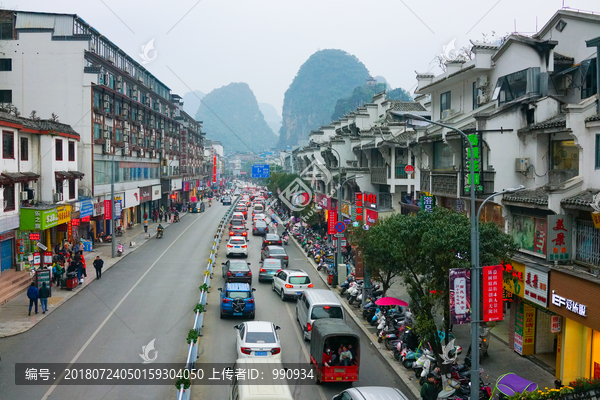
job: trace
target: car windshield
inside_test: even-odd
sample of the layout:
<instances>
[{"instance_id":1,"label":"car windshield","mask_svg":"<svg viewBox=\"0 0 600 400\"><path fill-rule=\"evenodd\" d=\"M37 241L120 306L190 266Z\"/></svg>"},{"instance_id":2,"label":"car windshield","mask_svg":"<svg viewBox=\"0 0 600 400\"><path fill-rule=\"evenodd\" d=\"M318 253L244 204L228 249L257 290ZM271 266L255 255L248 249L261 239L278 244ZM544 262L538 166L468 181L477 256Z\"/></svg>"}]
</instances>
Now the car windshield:
<instances>
[{"instance_id":1,"label":"car windshield","mask_svg":"<svg viewBox=\"0 0 600 400\"><path fill-rule=\"evenodd\" d=\"M251 292L239 291L230 291L226 293L225 297L236 299L236 298L247 299L251 297Z\"/></svg>"},{"instance_id":2,"label":"car windshield","mask_svg":"<svg viewBox=\"0 0 600 400\"><path fill-rule=\"evenodd\" d=\"M343 319L343 314L341 308L336 306L315 306L312 311L311 315L311 319L332 318L339 319Z\"/></svg>"},{"instance_id":3,"label":"car windshield","mask_svg":"<svg viewBox=\"0 0 600 400\"><path fill-rule=\"evenodd\" d=\"M265 228L267 226L265 222L261 221L257 221L255 224L256 228Z\"/></svg>"},{"instance_id":4,"label":"car windshield","mask_svg":"<svg viewBox=\"0 0 600 400\"><path fill-rule=\"evenodd\" d=\"M284 249L272 248L270 249L269 250L269 254L272 255L286 255L286 253Z\"/></svg>"},{"instance_id":5,"label":"car windshield","mask_svg":"<svg viewBox=\"0 0 600 400\"><path fill-rule=\"evenodd\" d=\"M310 282L310 278L307 276L291 276L289 279L289 283L292 284L309 284Z\"/></svg>"},{"instance_id":6,"label":"car windshield","mask_svg":"<svg viewBox=\"0 0 600 400\"><path fill-rule=\"evenodd\" d=\"M242 245L246 243L245 240L239 239L232 239L231 241L230 239L230 244L237 245Z\"/></svg>"},{"instance_id":7,"label":"car windshield","mask_svg":"<svg viewBox=\"0 0 600 400\"><path fill-rule=\"evenodd\" d=\"M268 269L280 269L281 267L281 262L280 260L272 259L265 259L263 263L263 268Z\"/></svg>"},{"instance_id":8,"label":"car windshield","mask_svg":"<svg viewBox=\"0 0 600 400\"><path fill-rule=\"evenodd\" d=\"M245 340L246 343L276 343L275 336L272 332L247 332Z\"/></svg>"}]
</instances>

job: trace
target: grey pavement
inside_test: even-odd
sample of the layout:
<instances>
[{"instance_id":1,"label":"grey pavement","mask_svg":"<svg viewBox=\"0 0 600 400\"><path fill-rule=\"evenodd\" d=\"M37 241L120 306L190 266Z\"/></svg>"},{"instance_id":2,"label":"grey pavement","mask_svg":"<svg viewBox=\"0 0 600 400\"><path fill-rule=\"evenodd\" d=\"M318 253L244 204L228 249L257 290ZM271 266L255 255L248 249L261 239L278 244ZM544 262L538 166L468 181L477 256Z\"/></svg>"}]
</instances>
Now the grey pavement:
<instances>
[{"instance_id":1,"label":"grey pavement","mask_svg":"<svg viewBox=\"0 0 600 400\"><path fill-rule=\"evenodd\" d=\"M84 283L72 290L62 290L56 286L52 287L52 295L48 300L48 311L42 315L41 307L38 303L38 315L32 309L32 316L28 315L29 302L25 291L0 307L0 337L5 337L22 333L30 329L71 298L79 293L96 279L96 274L92 264L98 255L104 262L103 272L105 272L122 259L133 253L144 243L156 235L156 228L159 223L150 223L147 235L144 231L142 224L138 224L124 232L123 236L116 238L115 247L120 242L124 247L124 255L112 257L112 243L95 243L92 251L83 253L86 263L86 272L88 276L84 279ZM167 228L172 222L163 222L163 227ZM182 219L188 212L180 213Z\"/></svg>"},{"instance_id":2,"label":"grey pavement","mask_svg":"<svg viewBox=\"0 0 600 400\"><path fill-rule=\"evenodd\" d=\"M213 243L213 233L228 207L220 206L208 208L205 213L188 215L166 229L164 238L159 240L152 238L134 251L135 256L123 257L97 280L90 283L69 301L65 302L27 331L15 336L0 338L0 399L61 399L119 400L144 398L155 399L175 398L175 385L139 385L135 386L113 385L79 386L63 385L15 386L15 363L29 363L36 362L59 363L119 363L122 367L142 365L142 347L154 340L158 363L184 363L187 355L186 337L194 321L193 308L198 303L199 287L203 279L207 256Z\"/></svg>"}]
</instances>

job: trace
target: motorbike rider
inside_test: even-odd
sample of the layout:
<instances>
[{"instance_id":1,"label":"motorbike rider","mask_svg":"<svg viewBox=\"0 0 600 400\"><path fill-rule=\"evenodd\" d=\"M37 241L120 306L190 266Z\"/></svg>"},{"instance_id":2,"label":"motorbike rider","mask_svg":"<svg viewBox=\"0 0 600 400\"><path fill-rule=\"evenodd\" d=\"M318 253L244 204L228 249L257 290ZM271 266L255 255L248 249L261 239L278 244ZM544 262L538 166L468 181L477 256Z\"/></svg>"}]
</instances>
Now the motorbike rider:
<instances>
[{"instance_id":1,"label":"motorbike rider","mask_svg":"<svg viewBox=\"0 0 600 400\"><path fill-rule=\"evenodd\" d=\"M164 231L164 230L163 226L159 223L158 227L157 228L157 234L161 233L160 234L162 235Z\"/></svg>"}]
</instances>

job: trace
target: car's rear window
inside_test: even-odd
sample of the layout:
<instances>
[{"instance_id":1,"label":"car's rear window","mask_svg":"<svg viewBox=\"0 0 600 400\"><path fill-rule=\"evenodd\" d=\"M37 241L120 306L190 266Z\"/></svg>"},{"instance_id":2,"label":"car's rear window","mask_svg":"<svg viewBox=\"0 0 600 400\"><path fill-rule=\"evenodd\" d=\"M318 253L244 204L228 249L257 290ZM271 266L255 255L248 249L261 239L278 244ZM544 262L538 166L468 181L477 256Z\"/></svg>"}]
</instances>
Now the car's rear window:
<instances>
[{"instance_id":1,"label":"car's rear window","mask_svg":"<svg viewBox=\"0 0 600 400\"><path fill-rule=\"evenodd\" d=\"M281 268L281 260L267 259L263 261L263 268L268 269L277 269Z\"/></svg>"},{"instance_id":2,"label":"car's rear window","mask_svg":"<svg viewBox=\"0 0 600 400\"><path fill-rule=\"evenodd\" d=\"M235 299L236 298L246 299L251 297L251 292L239 291L230 291L226 293L226 297Z\"/></svg>"},{"instance_id":3,"label":"car's rear window","mask_svg":"<svg viewBox=\"0 0 600 400\"><path fill-rule=\"evenodd\" d=\"M280 239L278 235L274 234L267 234L265 238L265 240L272 240L276 241Z\"/></svg>"},{"instance_id":4,"label":"car's rear window","mask_svg":"<svg viewBox=\"0 0 600 400\"><path fill-rule=\"evenodd\" d=\"M231 222L232 226L234 225L239 226L243 226L244 224L242 219L233 219Z\"/></svg>"},{"instance_id":5,"label":"car's rear window","mask_svg":"<svg viewBox=\"0 0 600 400\"><path fill-rule=\"evenodd\" d=\"M245 240L237 239L232 239L231 241L230 239L230 244L238 245L242 245L246 243Z\"/></svg>"},{"instance_id":6,"label":"car's rear window","mask_svg":"<svg viewBox=\"0 0 600 400\"><path fill-rule=\"evenodd\" d=\"M265 222L259 220L259 222L258 220L255 224L255 226L258 228L265 228L267 226Z\"/></svg>"},{"instance_id":7,"label":"car's rear window","mask_svg":"<svg viewBox=\"0 0 600 400\"><path fill-rule=\"evenodd\" d=\"M286 254L285 250L281 249L270 249L269 252L270 255L284 255Z\"/></svg>"},{"instance_id":8,"label":"car's rear window","mask_svg":"<svg viewBox=\"0 0 600 400\"><path fill-rule=\"evenodd\" d=\"M311 319L332 318L339 319L343 319L343 315L341 307L336 306L315 306L312 311L311 315Z\"/></svg>"},{"instance_id":9,"label":"car's rear window","mask_svg":"<svg viewBox=\"0 0 600 400\"><path fill-rule=\"evenodd\" d=\"M246 337L245 339L246 343L274 343L276 342L274 334L271 332L247 332Z\"/></svg>"},{"instance_id":10,"label":"car's rear window","mask_svg":"<svg viewBox=\"0 0 600 400\"><path fill-rule=\"evenodd\" d=\"M310 278L306 276L291 276L289 279L289 283L292 284L309 284L310 282Z\"/></svg>"},{"instance_id":11,"label":"car's rear window","mask_svg":"<svg viewBox=\"0 0 600 400\"><path fill-rule=\"evenodd\" d=\"M249 267L245 264L231 264L229 268L232 271L248 271L249 269Z\"/></svg>"}]
</instances>

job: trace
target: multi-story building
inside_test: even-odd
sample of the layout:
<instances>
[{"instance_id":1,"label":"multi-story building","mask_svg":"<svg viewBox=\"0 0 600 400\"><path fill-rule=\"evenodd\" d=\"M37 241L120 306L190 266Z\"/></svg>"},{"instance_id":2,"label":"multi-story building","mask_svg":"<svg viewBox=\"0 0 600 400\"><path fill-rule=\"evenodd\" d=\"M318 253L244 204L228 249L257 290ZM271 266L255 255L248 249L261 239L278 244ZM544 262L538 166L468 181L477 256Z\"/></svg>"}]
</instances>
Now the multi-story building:
<instances>
[{"instance_id":1,"label":"multi-story building","mask_svg":"<svg viewBox=\"0 0 600 400\"><path fill-rule=\"evenodd\" d=\"M25 116L34 110L42 117L49 117L53 112L64 122L68 123L82 136L78 151L80 161L79 169L85 175L79 187L79 195L91 197L98 204L110 199L111 180L115 187L115 200L119 202L122 210L121 220L124 225L140 221L143 214L162 204L168 204L170 192L184 190L182 178L176 178L166 187L161 187L161 164L179 173L182 149L182 131L186 132L186 145L192 141L198 149L202 144L199 124L177 109L183 104L170 94L170 89L131 57L77 15L27 12L4 12L2 16L0 41L5 53L0 70L0 102L13 103ZM190 174L191 161L195 167L202 153L199 149L193 161L186 153L186 174ZM98 218L92 230L107 229L102 218ZM199 173L188 178L202 178Z\"/></svg>"}]
</instances>

